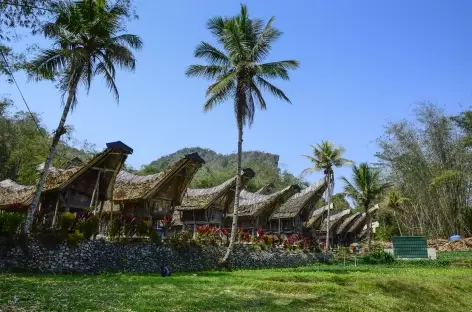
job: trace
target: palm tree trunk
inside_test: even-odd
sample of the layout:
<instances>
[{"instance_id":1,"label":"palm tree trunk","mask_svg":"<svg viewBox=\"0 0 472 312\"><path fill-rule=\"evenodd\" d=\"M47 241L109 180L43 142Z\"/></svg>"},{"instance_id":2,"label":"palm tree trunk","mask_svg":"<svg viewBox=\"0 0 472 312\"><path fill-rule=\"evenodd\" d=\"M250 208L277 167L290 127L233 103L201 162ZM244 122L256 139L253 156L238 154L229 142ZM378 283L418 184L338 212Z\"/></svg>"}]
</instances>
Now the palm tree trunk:
<instances>
[{"instance_id":1,"label":"palm tree trunk","mask_svg":"<svg viewBox=\"0 0 472 312\"><path fill-rule=\"evenodd\" d=\"M401 229L400 224L395 211L393 211L394 217L396 221L400 236L402 236L402 232Z\"/></svg>"},{"instance_id":2,"label":"palm tree trunk","mask_svg":"<svg viewBox=\"0 0 472 312\"><path fill-rule=\"evenodd\" d=\"M228 261L231 253L234 247L235 239L236 241L237 229L238 229L237 225L239 209L239 196L241 191L241 187L242 155L243 131L243 124L242 117L238 114L237 122L238 130L238 141L237 164L237 173L236 180L235 195L233 213L233 219L232 223L230 241L225 255L222 261L223 264L226 264Z\"/></svg>"},{"instance_id":3,"label":"palm tree trunk","mask_svg":"<svg viewBox=\"0 0 472 312\"><path fill-rule=\"evenodd\" d=\"M372 237L371 233L372 231L371 229L372 225L371 216L369 212L368 214L368 209L366 209L367 219L367 230L368 244L368 248L369 252L371 249L372 241Z\"/></svg>"},{"instance_id":4,"label":"palm tree trunk","mask_svg":"<svg viewBox=\"0 0 472 312\"><path fill-rule=\"evenodd\" d=\"M330 248L330 225L329 221L330 217L331 194L331 177L332 173L328 173L326 177L327 179L327 217L326 221L327 225L326 240L326 250L329 250Z\"/></svg>"},{"instance_id":5,"label":"palm tree trunk","mask_svg":"<svg viewBox=\"0 0 472 312\"><path fill-rule=\"evenodd\" d=\"M26 234L30 233L31 229L33 223L37 205L38 205L46 178L49 168L51 167L54 156L61 137L66 131L64 126L69 112L72 104L73 98L76 92L77 83L69 90L67 101L65 106L58 126L55 132L50 149L49 154L46 161L42 172L41 172L39 180L36 188L35 195L28 210L24 226L24 231Z\"/></svg>"}]
</instances>

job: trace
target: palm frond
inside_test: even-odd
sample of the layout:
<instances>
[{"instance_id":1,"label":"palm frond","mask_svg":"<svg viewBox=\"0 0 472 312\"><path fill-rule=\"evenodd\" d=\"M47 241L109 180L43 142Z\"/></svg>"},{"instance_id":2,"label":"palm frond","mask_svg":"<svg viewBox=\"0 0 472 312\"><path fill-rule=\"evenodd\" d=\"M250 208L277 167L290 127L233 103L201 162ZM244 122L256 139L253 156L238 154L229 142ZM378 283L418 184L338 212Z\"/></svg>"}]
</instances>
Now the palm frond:
<instances>
[{"instance_id":1,"label":"palm frond","mask_svg":"<svg viewBox=\"0 0 472 312\"><path fill-rule=\"evenodd\" d=\"M256 82L260 88L261 88L272 94L274 96L287 102L291 104L291 103L290 99L286 96L284 92L275 86L273 85L263 78L259 76L256 76Z\"/></svg>"},{"instance_id":2,"label":"palm frond","mask_svg":"<svg viewBox=\"0 0 472 312\"><path fill-rule=\"evenodd\" d=\"M202 41L200 44L198 44L195 50L194 55L195 57L204 59L205 60L211 65L221 65L227 67L231 66L230 65L230 61L228 57L221 51L215 47L208 43Z\"/></svg>"},{"instance_id":3,"label":"palm frond","mask_svg":"<svg viewBox=\"0 0 472 312\"><path fill-rule=\"evenodd\" d=\"M100 62L96 67L94 73L96 75L101 75L105 78L105 82L107 86L110 91L114 96L117 102L119 102L119 92L115 82L114 75L109 71L109 67L105 64L107 63Z\"/></svg>"},{"instance_id":4,"label":"palm frond","mask_svg":"<svg viewBox=\"0 0 472 312\"><path fill-rule=\"evenodd\" d=\"M185 74L189 77L202 77L208 79L214 79L228 72L228 68L223 66L215 65L190 65Z\"/></svg>"},{"instance_id":5,"label":"palm frond","mask_svg":"<svg viewBox=\"0 0 472 312\"><path fill-rule=\"evenodd\" d=\"M271 49L272 45L282 34L280 31L273 27L272 28L272 24L275 20L275 17L271 17L265 26L263 30L259 35L257 41L252 50L252 57L257 61L261 61L267 56Z\"/></svg>"},{"instance_id":6,"label":"palm frond","mask_svg":"<svg viewBox=\"0 0 472 312\"><path fill-rule=\"evenodd\" d=\"M281 61L261 64L257 67L257 71L258 75L264 78L275 79L280 78L284 80L289 80L288 70L293 70L299 68L299 62L294 60L284 60L286 61Z\"/></svg>"},{"instance_id":7,"label":"palm frond","mask_svg":"<svg viewBox=\"0 0 472 312\"><path fill-rule=\"evenodd\" d=\"M143 43L140 37L136 35L128 34L122 34L113 38L113 41L121 45L126 45L136 50L141 50L143 46Z\"/></svg>"}]
</instances>

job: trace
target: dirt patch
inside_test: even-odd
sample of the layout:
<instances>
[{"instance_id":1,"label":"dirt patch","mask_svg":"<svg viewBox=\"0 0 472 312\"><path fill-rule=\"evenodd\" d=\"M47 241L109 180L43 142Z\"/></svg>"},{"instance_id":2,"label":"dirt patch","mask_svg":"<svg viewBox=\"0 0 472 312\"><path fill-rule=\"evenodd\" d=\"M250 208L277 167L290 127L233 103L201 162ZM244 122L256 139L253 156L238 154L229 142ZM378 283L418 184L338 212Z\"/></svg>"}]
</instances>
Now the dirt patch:
<instances>
[{"instance_id":1,"label":"dirt patch","mask_svg":"<svg viewBox=\"0 0 472 312\"><path fill-rule=\"evenodd\" d=\"M436 250L441 252L446 251L472 251L472 237L468 237L470 238L465 238L460 240L451 242L447 240L444 239L440 239L428 240L428 247L431 248L435 248Z\"/></svg>"}]
</instances>

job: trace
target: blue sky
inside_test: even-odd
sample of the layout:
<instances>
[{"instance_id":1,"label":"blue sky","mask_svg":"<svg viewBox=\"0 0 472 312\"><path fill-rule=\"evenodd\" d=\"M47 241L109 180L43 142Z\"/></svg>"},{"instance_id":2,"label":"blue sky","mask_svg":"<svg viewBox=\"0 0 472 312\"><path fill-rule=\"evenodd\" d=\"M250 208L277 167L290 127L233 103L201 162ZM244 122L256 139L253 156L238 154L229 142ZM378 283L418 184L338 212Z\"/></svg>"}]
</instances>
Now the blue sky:
<instances>
[{"instance_id":1,"label":"blue sky","mask_svg":"<svg viewBox=\"0 0 472 312\"><path fill-rule=\"evenodd\" d=\"M245 130L244 149L265 151L280 155L281 167L297 175L310 164L299 155L311 152L309 145L326 139L346 147L346 156L356 162L374 161L374 154L378 149L374 141L383 133L386 122L411 117L412 104L428 100L441 105L450 114L472 105L472 2L467 0L449 1L398 0L392 1L293 1L245 1L251 16L266 19L276 15L275 26L285 33L275 45L268 60L297 59L302 63L300 69L292 73L290 82L276 82L292 100L293 106L269 97L268 111L256 113L254 127ZM205 27L207 19L216 15L232 15L238 12L240 1L161 1L135 0L140 19L129 24L129 32L141 35L145 48L136 54L138 61L136 73L120 72L117 78L121 98L118 107L100 77L95 80L89 95L81 94L78 106L67 121L75 127L75 137L95 143L98 148L104 147L107 141L121 140L135 149L128 161L134 168L184 147L202 146L224 154L236 151L237 132L231 103L223 104L208 115L201 112L208 81L187 78L184 73L188 65L200 62L192 57L194 47L202 40L214 42ZM56 127L61 113L60 95L50 82L28 83L24 75L16 74L21 88L32 109L39 113L50 130ZM24 108L16 89L2 82L0 93L9 93L19 108ZM336 171L338 176L350 174L350 168ZM35 36L34 41L45 47L48 43ZM322 175L315 174L308 179L313 181Z\"/></svg>"}]
</instances>

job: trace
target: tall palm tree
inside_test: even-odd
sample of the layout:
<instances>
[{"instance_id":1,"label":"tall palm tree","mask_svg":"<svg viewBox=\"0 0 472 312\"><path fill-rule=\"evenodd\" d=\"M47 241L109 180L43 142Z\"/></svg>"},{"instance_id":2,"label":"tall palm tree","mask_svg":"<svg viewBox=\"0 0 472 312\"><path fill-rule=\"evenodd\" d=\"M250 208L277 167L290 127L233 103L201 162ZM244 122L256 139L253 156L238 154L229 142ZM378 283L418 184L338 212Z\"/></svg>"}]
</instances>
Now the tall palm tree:
<instances>
[{"instance_id":1,"label":"tall palm tree","mask_svg":"<svg viewBox=\"0 0 472 312\"><path fill-rule=\"evenodd\" d=\"M409 201L409 199L401 196L396 190L390 190L386 196L384 202L385 207L392 211L394 217L398 227L399 233L402 237L402 233L400 224L397 215L397 213L403 213L404 211L403 206L404 208L405 203Z\"/></svg>"},{"instance_id":2,"label":"tall palm tree","mask_svg":"<svg viewBox=\"0 0 472 312\"><path fill-rule=\"evenodd\" d=\"M325 178L327 189L325 193L327 206L327 217L326 221L327 223L326 244L328 250L330 245L329 236L329 224L331 200L332 194L334 187L334 167L338 168L347 165L351 165L353 162L343 157L345 152L344 148L340 146L336 147L333 143L326 141L322 141L321 144L311 145L313 155L301 155L308 159L313 165L312 167L305 169L302 173L303 176L309 173L323 171Z\"/></svg>"},{"instance_id":3,"label":"tall palm tree","mask_svg":"<svg viewBox=\"0 0 472 312\"><path fill-rule=\"evenodd\" d=\"M55 20L43 26L42 31L45 37L53 41L53 47L44 51L30 63L29 69L34 77L38 79L43 78L57 79L59 88L65 100L63 112L58 126L54 133L49 153L39 180L34 198L28 211L24 228L26 234L30 231L43 186L61 136L66 132L65 123L69 111L77 105L77 95L80 83L82 83L87 93L90 89L93 76L102 76L105 80L107 86L118 101L119 97L118 89L115 83L115 66L133 71L136 61L131 49L141 49L142 43L140 37L126 33L125 21L130 18L130 9L126 2L118 1L111 4L105 0L81 0L76 2L66 1L60 1L54 4Z\"/></svg>"},{"instance_id":4,"label":"tall palm tree","mask_svg":"<svg viewBox=\"0 0 472 312\"><path fill-rule=\"evenodd\" d=\"M268 109L261 91L266 91L278 98L290 103L289 99L284 92L269 82L270 79L279 78L289 80L288 70L299 68L299 61L291 60L263 63L270 51L274 42L283 34L272 26L275 19L273 16L265 25L262 20L250 18L246 5L241 5L240 13L236 16L227 18L217 17L210 19L207 23L207 27L215 38L221 49L206 42L201 42L195 49L194 56L205 60L207 65L190 65L186 72L186 76L205 78L214 81L206 90L205 112L211 111L214 107L228 100L232 100L237 123L238 137L237 177L234 205L231 238L227 251L223 259L223 263L227 262L233 248L236 236L239 207L239 196L241 189L241 181L240 177L243 135L243 129L246 125L250 127L253 123L256 106L263 110Z\"/></svg>"},{"instance_id":5,"label":"tall palm tree","mask_svg":"<svg viewBox=\"0 0 472 312\"><path fill-rule=\"evenodd\" d=\"M345 185L344 190L345 194L353 199L356 203L358 205L362 207L367 216L367 225L368 247L371 248L371 232L372 222L369 210L372 206L392 185L388 182L382 182L381 177L381 169L375 168L370 166L366 163L362 163L358 166L353 165L352 174L352 182L349 182L344 176L342 179Z\"/></svg>"}]
</instances>

